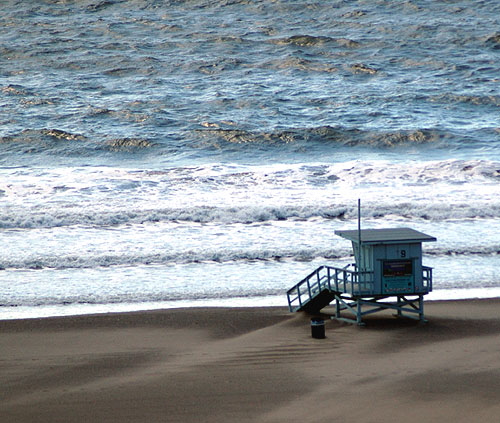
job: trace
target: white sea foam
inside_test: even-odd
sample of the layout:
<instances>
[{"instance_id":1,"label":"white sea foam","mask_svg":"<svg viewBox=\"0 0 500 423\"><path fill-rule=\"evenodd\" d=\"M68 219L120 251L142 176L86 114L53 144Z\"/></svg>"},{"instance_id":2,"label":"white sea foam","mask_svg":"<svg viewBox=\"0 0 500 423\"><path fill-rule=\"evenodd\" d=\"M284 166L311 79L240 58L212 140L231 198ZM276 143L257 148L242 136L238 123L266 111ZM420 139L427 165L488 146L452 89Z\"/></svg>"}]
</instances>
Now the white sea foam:
<instances>
[{"instance_id":1,"label":"white sea foam","mask_svg":"<svg viewBox=\"0 0 500 423\"><path fill-rule=\"evenodd\" d=\"M135 170L96 168L74 169L61 169L27 172L9 171L0 187L3 193L4 210L0 217L0 227L32 229L79 225L101 227L150 222L198 222L247 223L293 219L349 219L356 215L355 199L363 198L365 217L399 216L430 220L488 218L500 218L500 163L484 161L446 161L391 164L385 161L373 162L356 161L347 163L267 166L226 166L216 165L193 168L170 169L154 172Z\"/></svg>"}]
</instances>

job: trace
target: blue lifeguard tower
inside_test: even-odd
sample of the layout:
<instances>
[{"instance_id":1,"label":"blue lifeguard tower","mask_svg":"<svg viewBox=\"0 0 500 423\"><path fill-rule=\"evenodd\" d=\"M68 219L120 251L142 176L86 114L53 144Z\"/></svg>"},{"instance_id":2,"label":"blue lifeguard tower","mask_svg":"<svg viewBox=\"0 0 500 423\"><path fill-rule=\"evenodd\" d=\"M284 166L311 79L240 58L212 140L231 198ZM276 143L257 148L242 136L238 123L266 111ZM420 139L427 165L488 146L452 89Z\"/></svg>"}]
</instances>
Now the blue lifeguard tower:
<instances>
[{"instance_id":1,"label":"blue lifeguard tower","mask_svg":"<svg viewBox=\"0 0 500 423\"><path fill-rule=\"evenodd\" d=\"M410 228L362 229L357 230L343 230L335 231L336 234L352 242L355 263L342 268L327 266L321 266L301 281L287 292L289 308L290 312L301 311L316 313L335 300L335 313L333 318L363 325L363 316L387 309L396 310L398 316L411 317L425 322L423 296L432 291L432 268L422 265L422 242L436 241L436 238ZM351 317L344 317L345 312Z\"/></svg>"}]
</instances>

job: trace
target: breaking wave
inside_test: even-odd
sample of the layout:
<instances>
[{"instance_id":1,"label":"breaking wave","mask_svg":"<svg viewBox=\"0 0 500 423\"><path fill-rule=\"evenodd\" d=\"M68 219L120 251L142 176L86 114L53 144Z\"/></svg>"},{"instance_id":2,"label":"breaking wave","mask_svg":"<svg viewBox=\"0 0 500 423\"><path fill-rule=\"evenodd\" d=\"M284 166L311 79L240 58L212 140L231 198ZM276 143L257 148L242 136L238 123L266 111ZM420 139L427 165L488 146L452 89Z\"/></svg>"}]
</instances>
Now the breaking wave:
<instances>
[{"instance_id":1,"label":"breaking wave","mask_svg":"<svg viewBox=\"0 0 500 423\"><path fill-rule=\"evenodd\" d=\"M96 141L94 138L78 133L74 133L59 129L44 129L39 130L31 129L24 130L19 133L0 137L0 144L5 144L22 149L24 153L35 153L49 151L47 150L66 152L69 145L71 149L75 148L82 150L94 151L98 154L100 150L107 150L111 152L130 151L149 148L155 145L155 143L147 139L131 137L117 138L110 136L105 136Z\"/></svg>"},{"instance_id":2,"label":"breaking wave","mask_svg":"<svg viewBox=\"0 0 500 423\"><path fill-rule=\"evenodd\" d=\"M246 250L216 249L192 250L173 252L162 252L150 254L119 254L115 255L102 253L90 255L83 254L74 256L61 254L13 259L4 259L0 264L0 270L32 270L53 269L57 270L68 269L89 269L113 267L118 266L165 265L203 263L257 262L261 261L278 262L285 261L308 262L318 259L329 260L347 260L353 255L350 248L337 246L333 248L307 248L263 250ZM500 244L484 246L464 246L451 249L433 246L426 249L425 256L436 257L479 256L500 256Z\"/></svg>"},{"instance_id":3,"label":"breaking wave","mask_svg":"<svg viewBox=\"0 0 500 423\"><path fill-rule=\"evenodd\" d=\"M268 132L229 128L224 128L228 124L224 122L203 122L204 129L198 129L194 131L195 135L204 141L206 145L215 145L220 146L220 141L224 141L230 144L260 144L267 146L285 144L292 144L321 143L326 145L351 146L364 145L376 147L392 147L435 143L453 138L453 134L433 129L424 129L388 132L369 131L357 129L351 129L340 127L324 126L308 128L292 128ZM144 138L131 137L115 138L111 136L103 136L98 139L79 133L74 133L59 129L26 129L19 133L0 137L0 144L39 145L47 145L50 141L55 146L64 146L63 141L72 143L83 142L88 146L103 147L115 151L134 148L144 149L154 146L161 147L160 143ZM98 113L108 113L104 111Z\"/></svg>"},{"instance_id":4,"label":"breaking wave","mask_svg":"<svg viewBox=\"0 0 500 423\"><path fill-rule=\"evenodd\" d=\"M300 46L302 47L307 46L314 46L321 45L329 43L333 43L342 47L355 48L360 46L360 43L354 40L343 38L334 38L326 36L299 35L298 35L295 35L290 37L278 39L273 41L274 43L287 45L290 44Z\"/></svg>"},{"instance_id":5,"label":"breaking wave","mask_svg":"<svg viewBox=\"0 0 500 423\"><path fill-rule=\"evenodd\" d=\"M329 259L337 259L350 254L348 250L334 252L330 249L305 249L293 250L279 249L271 251L255 250L216 250L204 249L203 251L195 250L181 251L173 253L160 253L140 255L129 255L125 254L113 255L105 254L69 256L59 255L20 259L7 259L0 263L0 269L28 269L32 270L51 269L88 268L123 266L183 264L210 262L223 263L239 261L279 261L283 260L308 261L321 257Z\"/></svg>"},{"instance_id":6,"label":"breaking wave","mask_svg":"<svg viewBox=\"0 0 500 423\"><path fill-rule=\"evenodd\" d=\"M186 223L250 224L289 220L306 220L315 218L345 220L355 219L357 211L352 205L346 206L327 205L321 206L312 205L308 206L284 206L276 207L266 206L214 207L206 206L175 209L163 209L116 211L86 211L67 213L61 210L49 210L27 213L17 208L0 216L0 229L29 229L73 226L94 227L110 227L124 225L138 225L163 222ZM397 217L406 220L445 221L451 219L493 219L500 218L500 204L488 202L469 204L449 204L421 205L417 203L397 202L391 205L380 203L367 205L363 210L364 217L380 220Z\"/></svg>"},{"instance_id":7,"label":"breaking wave","mask_svg":"<svg viewBox=\"0 0 500 423\"><path fill-rule=\"evenodd\" d=\"M437 130L428 129L388 132L369 131L328 126L311 128L297 128L279 131L267 132L260 132L222 128L198 130L197 132L201 138L205 139L207 143L217 143L222 140L231 144L260 144L264 145L283 144L304 144L313 142L341 146L351 146L364 145L384 148L411 145L427 144L441 142L453 137L452 134Z\"/></svg>"}]
</instances>

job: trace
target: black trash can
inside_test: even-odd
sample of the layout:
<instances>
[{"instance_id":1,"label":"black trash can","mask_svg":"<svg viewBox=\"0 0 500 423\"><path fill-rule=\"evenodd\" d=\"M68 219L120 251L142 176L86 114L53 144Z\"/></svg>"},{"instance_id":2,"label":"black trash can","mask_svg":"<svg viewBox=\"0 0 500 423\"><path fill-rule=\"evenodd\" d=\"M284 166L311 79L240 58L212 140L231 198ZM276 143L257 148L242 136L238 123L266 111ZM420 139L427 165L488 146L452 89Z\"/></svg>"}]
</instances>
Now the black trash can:
<instances>
[{"instance_id":1,"label":"black trash can","mask_svg":"<svg viewBox=\"0 0 500 423\"><path fill-rule=\"evenodd\" d=\"M319 339L324 339L325 337L325 323L323 319L316 318L312 318L311 321L311 334L312 338Z\"/></svg>"}]
</instances>

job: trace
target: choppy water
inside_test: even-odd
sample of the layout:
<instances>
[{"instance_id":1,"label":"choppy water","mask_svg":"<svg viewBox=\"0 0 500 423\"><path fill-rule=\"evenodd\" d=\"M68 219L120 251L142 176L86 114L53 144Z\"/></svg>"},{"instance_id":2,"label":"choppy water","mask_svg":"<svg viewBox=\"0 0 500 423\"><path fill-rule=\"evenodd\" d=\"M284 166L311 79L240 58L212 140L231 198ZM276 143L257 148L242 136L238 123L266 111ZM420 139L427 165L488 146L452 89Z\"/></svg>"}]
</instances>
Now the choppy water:
<instances>
[{"instance_id":1,"label":"choppy water","mask_svg":"<svg viewBox=\"0 0 500 423\"><path fill-rule=\"evenodd\" d=\"M434 298L500 296L500 28L500 4L496 1L343 1L321 2L287 1L51 1L31 2L4 0L0 20L0 202L0 318L139 309L183 305L286 304L286 290L319 265L350 262L350 244L332 234L336 229L356 227L357 197L362 199L363 227L409 226L437 237L439 242L425 245L425 264L435 267Z\"/></svg>"}]
</instances>

